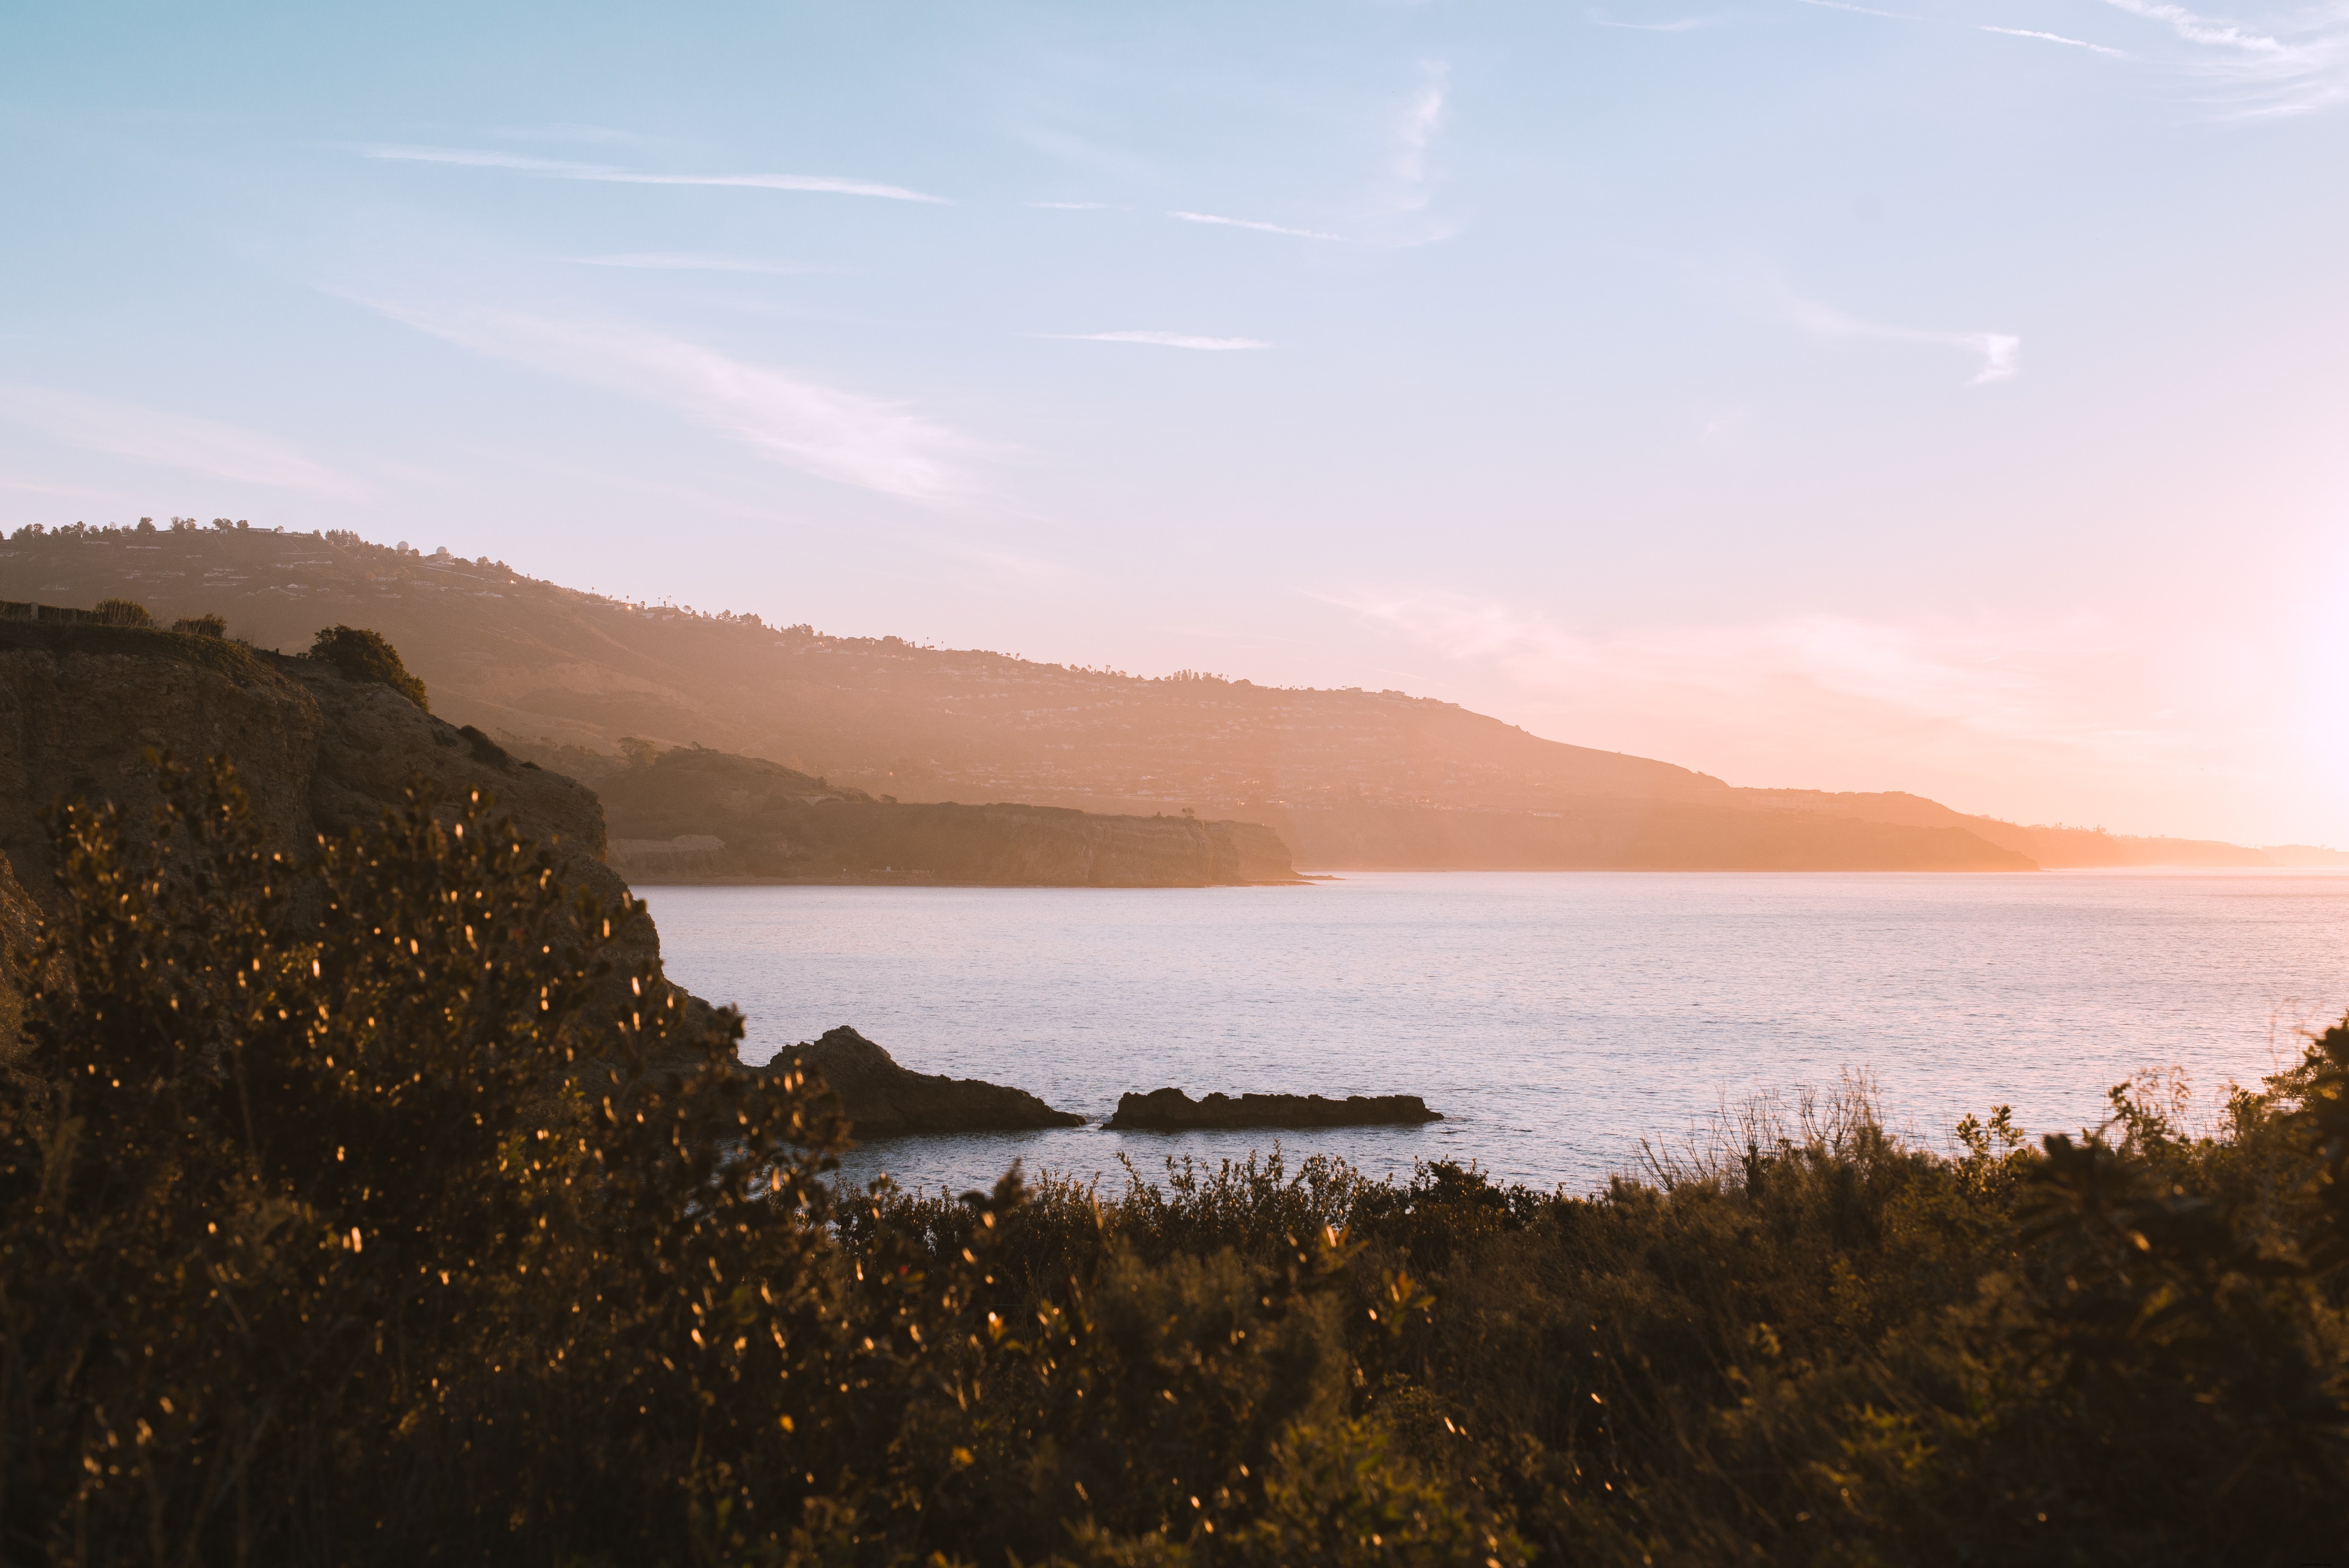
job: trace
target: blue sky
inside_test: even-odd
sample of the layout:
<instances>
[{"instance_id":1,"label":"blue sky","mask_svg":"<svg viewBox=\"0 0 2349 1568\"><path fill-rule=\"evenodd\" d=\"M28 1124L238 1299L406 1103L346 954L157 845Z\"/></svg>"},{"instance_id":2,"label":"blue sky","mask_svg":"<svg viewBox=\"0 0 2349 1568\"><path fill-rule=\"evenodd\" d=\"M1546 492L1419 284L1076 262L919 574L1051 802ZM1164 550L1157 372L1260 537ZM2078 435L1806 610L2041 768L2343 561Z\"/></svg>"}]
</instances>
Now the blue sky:
<instances>
[{"instance_id":1,"label":"blue sky","mask_svg":"<svg viewBox=\"0 0 2349 1568\"><path fill-rule=\"evenodd\" d=\"M1154 674L1188 665L1278 683L1398 687L1460 701L1557 738L1667 758L1745 784L1908 789L2020 820L2349 845L2349 657L2335 619L2349 580L2348 5L2202 13L2136 0L1690 4L1632 5L238 6L0 5L0 523L222 514L440 546L605 591Z\"/></svg>"}]
</instances>

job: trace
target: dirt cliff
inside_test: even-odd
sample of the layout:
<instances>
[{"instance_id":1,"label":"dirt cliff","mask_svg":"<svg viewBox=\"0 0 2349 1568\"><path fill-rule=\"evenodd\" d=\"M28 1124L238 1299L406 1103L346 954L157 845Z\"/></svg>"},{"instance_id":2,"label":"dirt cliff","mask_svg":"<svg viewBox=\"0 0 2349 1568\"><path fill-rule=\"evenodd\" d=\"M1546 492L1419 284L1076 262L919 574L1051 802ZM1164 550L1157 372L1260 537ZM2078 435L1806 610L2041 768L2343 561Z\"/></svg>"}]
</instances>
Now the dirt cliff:
<instances>
[{"instance_id":1,"label":"dirt cliff","mask_svg":"<svg viewBox=\"0 0 2349 1568\"><path fill-rule=\"evenodd\" d=\"M515 760L478 732L440 720L383 685L352 681L323 664L253 651L218 638L149 630L0 621L0 847L33 910L53 911L57 898L43 810L65 795L114 801L130 835L149 832L158 795L145 753L152 747L190 764L223 752L232 758L274 847L294 855L313 850L318 837L378 820L418 778L431 785L448 814L479 789L525 834L549 851L564 881L609 900L626 889L605 861L602 810L593 791L567 778ZM616 956L624 965L657 968L658 939L648 919L636 923ZM16 912L0 884L0 926ZM678 992L681 1006L703 1006Z\"/></svg>"}]
</instances>

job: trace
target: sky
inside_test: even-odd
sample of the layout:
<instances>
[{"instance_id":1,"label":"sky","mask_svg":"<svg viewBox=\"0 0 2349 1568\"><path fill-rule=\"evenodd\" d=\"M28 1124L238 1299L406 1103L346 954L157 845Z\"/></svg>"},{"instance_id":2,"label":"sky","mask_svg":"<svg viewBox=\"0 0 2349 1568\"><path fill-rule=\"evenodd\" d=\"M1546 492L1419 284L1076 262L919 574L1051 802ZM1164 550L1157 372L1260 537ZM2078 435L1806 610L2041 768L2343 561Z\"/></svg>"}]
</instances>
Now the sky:
<instances>
[{"instance_id":1,"label":"sky","mask_svg":"<svg viewBox=\"0 0 2349 1568\"><path fill-rule=\"evenodd\" d=\"M1458 702L1556 739L1671 760L1746 786L1909 790L2003 818L2268 843L2349 841L2349 0L2204 13L2149 0L1616 0L1605 5L1301 0L1295 4L125 5L0 3L0 525L224 516L449 549L603 593L1149 675L1197 668L1269 684L1394 688Z\"/></svg>"}]
</instances>

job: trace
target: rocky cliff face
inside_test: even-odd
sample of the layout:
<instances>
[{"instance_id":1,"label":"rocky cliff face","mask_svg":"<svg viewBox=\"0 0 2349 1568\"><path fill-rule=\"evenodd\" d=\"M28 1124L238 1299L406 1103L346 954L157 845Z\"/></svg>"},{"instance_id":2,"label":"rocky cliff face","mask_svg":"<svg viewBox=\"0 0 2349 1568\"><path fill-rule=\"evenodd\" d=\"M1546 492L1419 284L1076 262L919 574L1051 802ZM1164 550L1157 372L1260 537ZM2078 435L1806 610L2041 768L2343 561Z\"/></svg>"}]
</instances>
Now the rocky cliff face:
<instances>
[{"instance_id":1,"label":"rocky cliff face","mask_svg":"<svg viewBox=\"0 0 2349 1568\"><path fill-rule=\"evenodd\" d=\"M602 810L594 793L570 779L518 762L481 735L436 718L382 685L358 683L306 660L256 654L222 640L160 632L0 623L0 847L27 900L15 907L0 884L0 924L56 907L57 895L43 810L63 795L109 799L120 807L127 832L144 835L159 800L145 750L166 749L186 764L223 753L231 757L275 849L295 855L314 849L318 837L378 820L418 778L429 782L450 814L475 789L484 791L526 836L547 848L565 882L609 900L626 890L605 861ZM637 923L621 962L657 968L658 939L648 920Z\"/></svg>"}]
</instances>

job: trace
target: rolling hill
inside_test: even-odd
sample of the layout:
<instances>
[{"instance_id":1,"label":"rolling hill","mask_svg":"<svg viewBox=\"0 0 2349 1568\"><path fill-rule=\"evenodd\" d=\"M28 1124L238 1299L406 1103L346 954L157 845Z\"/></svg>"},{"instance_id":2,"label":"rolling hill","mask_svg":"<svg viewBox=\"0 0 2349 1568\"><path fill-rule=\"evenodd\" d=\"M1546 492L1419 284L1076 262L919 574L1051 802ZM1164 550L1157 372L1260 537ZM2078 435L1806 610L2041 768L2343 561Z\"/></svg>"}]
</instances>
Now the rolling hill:
<instances>
[{"instance_id":1,"label":"rolling hill","mask_svg":"<svg viewBox=\"0 0 2349 1568\"><path fill-rule=\"evenodd\" d=\"M1965 815L1916 796L1742 789L1673 764L1551 741L1454 705L1390 690L1282 688L1186 673L1158 678L879 639L588 594L481 561L368 543L349 533L291 534L180 520L162 529L20 529L0 546L0 598L74 604L127 596L166 619L217 612L235 634L264 647L301 648L325 624L367 625L388 637L430 688L434 710L538 755L563 749L610 758L623 737L732 752L903 801L1020 802L1141 816L1192 810L1275 827L1302 868L1393 867L1985 870L2072 865L2302 863L2332 855L2026 827Z\"/></svg>"}]
</instances>

